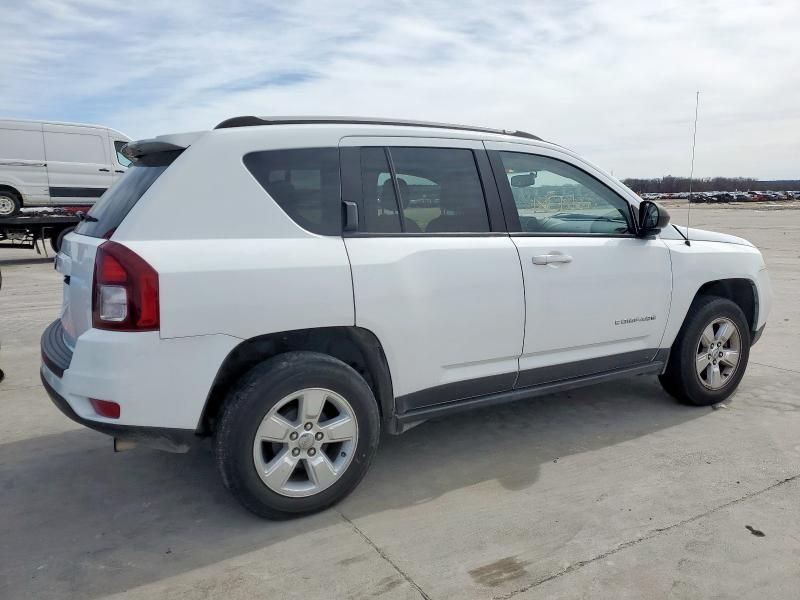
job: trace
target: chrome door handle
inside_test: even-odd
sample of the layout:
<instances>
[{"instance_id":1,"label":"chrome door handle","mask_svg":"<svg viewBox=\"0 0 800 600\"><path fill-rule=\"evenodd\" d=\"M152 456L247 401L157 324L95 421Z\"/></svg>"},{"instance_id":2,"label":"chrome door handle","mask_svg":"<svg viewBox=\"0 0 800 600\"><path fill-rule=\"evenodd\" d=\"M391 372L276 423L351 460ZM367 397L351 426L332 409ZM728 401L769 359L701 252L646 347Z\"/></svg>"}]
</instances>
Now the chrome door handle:
<instances>
[{"instance_id":1,"label":"chrome door handle","mask_svg":"<svg viewBox=\"0 0 800 600\"><path fill-rule=\"evenodd\" d=\"M570 255L560 254L550 253L552 254L539 255L535 255L531 258L534 265L543 265L559 263L568 263L572 262L572 258Z\"/></svg>"}]
</instances>

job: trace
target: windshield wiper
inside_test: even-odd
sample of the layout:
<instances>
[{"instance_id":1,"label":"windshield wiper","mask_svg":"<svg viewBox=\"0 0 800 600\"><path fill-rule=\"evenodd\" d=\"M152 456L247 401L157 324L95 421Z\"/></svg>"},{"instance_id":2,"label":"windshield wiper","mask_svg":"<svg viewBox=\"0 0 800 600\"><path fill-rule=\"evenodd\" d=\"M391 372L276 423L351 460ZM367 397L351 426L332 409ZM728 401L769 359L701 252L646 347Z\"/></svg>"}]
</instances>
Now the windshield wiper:
<instances>
[{"instance_id":1,"label":"windshield wiper","mask_svg":"<svg viewBox=\"0 0 800 600\"><path fill-rule=\"evenodd\" d=\"M83 212L83 211L79 211L75 213L78 217L80 221L93 222L97 222L98 220L97 218Z\"/></svg>"}]
</instances>

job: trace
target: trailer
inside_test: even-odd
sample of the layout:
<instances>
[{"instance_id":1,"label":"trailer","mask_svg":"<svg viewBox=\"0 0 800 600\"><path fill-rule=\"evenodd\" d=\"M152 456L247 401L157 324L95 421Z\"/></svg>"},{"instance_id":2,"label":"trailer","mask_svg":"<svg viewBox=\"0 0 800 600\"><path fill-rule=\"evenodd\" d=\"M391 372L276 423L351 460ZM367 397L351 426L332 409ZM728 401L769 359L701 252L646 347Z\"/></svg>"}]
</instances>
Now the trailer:
<instances>
[{"instance_id":1,"label":"trailer","mask_svg":"<svg viewBox=\"0 0 800 600\"><path fill-rule=\"evenodd\" d=\"M58 252L64 237L74 229L90 206L72 206L68 207L41 209L28 209L13 216L0 218L0 248L33 249L40 253L48 254L46 242L50 245L53 252Z\"/></svg>"}]
</instances>

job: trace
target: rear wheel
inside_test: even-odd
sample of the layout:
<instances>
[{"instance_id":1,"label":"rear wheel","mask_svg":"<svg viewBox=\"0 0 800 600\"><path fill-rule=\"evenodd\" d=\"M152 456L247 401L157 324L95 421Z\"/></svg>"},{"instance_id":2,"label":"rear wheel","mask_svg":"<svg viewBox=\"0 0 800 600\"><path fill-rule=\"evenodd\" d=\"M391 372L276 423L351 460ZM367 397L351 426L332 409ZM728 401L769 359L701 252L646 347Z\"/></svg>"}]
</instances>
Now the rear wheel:
<instances>
[{"instance_id":1,"label":"rear wheel","mask_svg":"<svg viewBox=\"0 0 800 600\"><path fill-rule=\"evenodd\" d=\"M18 196L13 192L4 190L0 192L0 218L12 216L19 212L21 206L21 202Z\"/></svg>"},{"instance_id":2,"label":"rear wheel","mask_svg":"<svg viewBox=\"0 0 800 600\"><path fill-rule=\"evenodd\" d=\"M290 352L270 359L252 369L231 392L218 428L215 440L217 463L225 485L247 509L262 517L281 519L322 510L342 499L353 490L365 474L377 448L380 426L377 404L370 388L361 376L349 366L329 356L311 352Z\"/></svg>"},{"instance_id":3,"label":"rear wheel","mask_svg":"<svg viewBox=\"0 0 800 600\"><path fill-rule=\"evenodd\" d=\"M728 398L735 390L743 377L749 357L750 343L750 333L746 317L738 305L727 299L714 296L701 296L695 300L679 335L674 344L666 372L660 378L663 388L673 396L686 403L703 406L718 403Z\"/></svg>"}]
</instances>

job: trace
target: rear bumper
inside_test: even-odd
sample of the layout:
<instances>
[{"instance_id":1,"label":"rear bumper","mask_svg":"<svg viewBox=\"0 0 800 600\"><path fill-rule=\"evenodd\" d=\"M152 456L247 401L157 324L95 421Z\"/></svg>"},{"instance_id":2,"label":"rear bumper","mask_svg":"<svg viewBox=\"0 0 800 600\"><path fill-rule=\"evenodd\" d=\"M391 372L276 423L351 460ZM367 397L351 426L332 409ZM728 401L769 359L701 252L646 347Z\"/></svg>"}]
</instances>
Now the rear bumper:
<instances>
[{"instance_id":1,"label":"rear bumper","mask_svg":"<svg viewBox=\"0 0 800 600\"><path fill-rule=\"evenodd\" d=\"M50 398L59 410L75 422L120 440L171 452L187 452L192 445L198 438L191 429L171 429L159 427L138 427L134 425L120 425L88 419L79 416L72 408L64 397L56 391L48 381L45 372L46 366L42 366L41 375L42 383Z\"/></svg>"},{"instance_id":2,"label":"rear bumper","mask_svg":"<svg viewBox=\"0 0 800 600\"><path fill-rule=\"evenodd\" d=\"M56 321L45 330L41 340L42 367L41 376L47 388L59 398L59 402L69 408L67 416L91 428L118 436L121 427L134 428L138 431L195 431L215 377L223 361L240 340L227 335L212 335L161 340L159 332L119 332L90 329L79 335L73 348L66 346L60 321ZM119 419L110 419L97 414L89 399L112 401L120 405Z\"/></svg>"},{"instance_id":3,"label":"rear bumper","mask_svg":"<svg viewBox=\"0 0 800 600\"><path fill-rule=\"evenodd\" d=\"M42 361L52 373L58 377L63 377L64 371L68 369L71 363L73 354L64 341L63 336L63 327L60 320L56 320L47 327L43 333L41 339L41 355Z\"/></svg>"},{"instance_id":4,"label":"rear bumper","mask_svg":"<svg viewBox=\"0 0 800 600\"><path fill-rule=\"evenodd\" d=\"M43 385L56 407L67 417L80 424L116 439L173 452L187 452L192 444L197 438L192 430L162 428L121 425L82 418L75 412L65 398L59 394L49 382L46 372L47 366L43 365L40 374Z\"/></svg>"}]
</instances>

